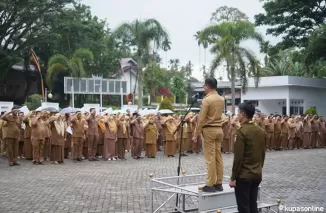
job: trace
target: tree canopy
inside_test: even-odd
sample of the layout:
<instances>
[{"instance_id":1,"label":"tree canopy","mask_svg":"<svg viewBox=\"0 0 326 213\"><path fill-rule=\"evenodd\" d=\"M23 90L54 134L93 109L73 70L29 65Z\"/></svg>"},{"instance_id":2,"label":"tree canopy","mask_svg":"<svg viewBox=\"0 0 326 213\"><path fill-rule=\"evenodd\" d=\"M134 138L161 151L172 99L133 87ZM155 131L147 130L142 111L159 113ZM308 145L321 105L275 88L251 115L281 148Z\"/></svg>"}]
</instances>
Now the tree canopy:
<instances>
[{"instance_id":1,"label":"tree canopy","mask_svg":"<svg viewBox=\"0 0 326 213\"><path fill-rule=\"evenodd\" d=\"M282 49L286 49L292 47L305 47L308 43L308 38L313 31L317 28L321 27L325 23L326 15L326 1L324 0L278 0L263 0L264 4L263 6L265 13L256 14L255 19L257 26L266 25L268 26L267 33L274 36L283 36L282 40L277 46Z\"/></svg>"}]
</instances>

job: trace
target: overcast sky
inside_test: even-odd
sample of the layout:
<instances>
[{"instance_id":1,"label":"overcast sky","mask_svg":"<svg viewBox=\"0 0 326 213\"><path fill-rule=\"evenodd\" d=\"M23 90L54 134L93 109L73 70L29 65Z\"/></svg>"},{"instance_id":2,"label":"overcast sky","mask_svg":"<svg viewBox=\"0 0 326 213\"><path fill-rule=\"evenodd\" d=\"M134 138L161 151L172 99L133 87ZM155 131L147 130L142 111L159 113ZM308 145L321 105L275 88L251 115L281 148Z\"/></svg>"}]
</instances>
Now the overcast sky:
<instances>
[{"instance_id":1,"label":"overcast sky","mask_svg":"<svg viewBox=\"0 0 326 213\"><path fill-rule=\"evenodd\" d=\"M201 57L199 57L199 48L193 34L202 29L210 24L210 19L211 15L217 8L225 5L228 6L236 7L246 14L253 21L254 15L264 11L259 0L170 0L83 0L83 3L90 6L94 15L106 20L109 24L110 28L114 29L121 24L125 22L131 22L136 19L142 19L155 18L163 25L169 34L172 42L171 50L167 54L167 58L165 52L160 52L162 59L162 65L165 66L167 60L178 58L183 66L190 60L194 65L194 71L193 76L202 80L202 74L198 69L205 63L208 68L213 57L207 49L206 63L204 59L204 50L201 48ZM243 42L242 46L248 48L257 54L260 59L264 58L259 52L259 47L257 43L252 41ZM265 39L271 41L272 44L280 40L270 36L265 36L265 27L257 28L265 37ZM222 67L215 77L225 76Z\"/></svg>"}]
</instances>

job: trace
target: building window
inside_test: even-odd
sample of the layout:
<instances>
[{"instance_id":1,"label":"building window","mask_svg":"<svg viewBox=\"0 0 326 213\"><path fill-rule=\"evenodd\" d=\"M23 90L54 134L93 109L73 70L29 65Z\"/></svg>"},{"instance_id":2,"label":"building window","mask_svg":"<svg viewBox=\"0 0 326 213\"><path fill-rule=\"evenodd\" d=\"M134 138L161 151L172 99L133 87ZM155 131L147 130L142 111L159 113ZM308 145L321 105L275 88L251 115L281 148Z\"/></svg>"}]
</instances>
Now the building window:
<instances>
[{"instance_id":1,"label":"building window","mask_svg":"<svg viewBox=\"0 0 326 213\"><path fill-rule=\"evenodd\" d=\"M290 107L290 115L302 115L303 113L303 107Z\"/></svg>"}]
</instances>

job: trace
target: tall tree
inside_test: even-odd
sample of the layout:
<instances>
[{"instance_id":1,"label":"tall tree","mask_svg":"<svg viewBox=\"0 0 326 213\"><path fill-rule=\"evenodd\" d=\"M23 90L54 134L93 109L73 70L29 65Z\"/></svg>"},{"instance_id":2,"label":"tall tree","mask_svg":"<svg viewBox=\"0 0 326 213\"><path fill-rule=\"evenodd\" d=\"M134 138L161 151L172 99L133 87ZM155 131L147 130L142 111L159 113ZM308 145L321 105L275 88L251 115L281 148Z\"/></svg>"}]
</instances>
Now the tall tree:
<instances>
[{"instance_id":1,"label":"tall tree","mask_svg":"<svg viewBox=\"0 0 326 213\"><path fill-rule=\"evenodd\" d=\"M174 71L178 71L179 69L180 64L180 60L178 59L171 59L169 60L170 66L170 70Z\"/></svg>"},{"instance_id":2,"label":"tall tree","mask_svg":"<svg viewBox=\"0 0 326 213\"><path fill-rule=\"evenodd\" d=\"M193 69L193 65L191 61L188 61L188 62L185 67L185 76L187 80L191 80L190 79L192 76Z\"/></svg>"},{"instance_id":3,"label":"tall tree","mask_svg":"<svg viewBox=\"0 0 326 213\"><path fill-rule=\"evenodd\" d=\"M46 66L48 63L49 58L56 54L62 54L70 58L76 50L82 48L89 49L94 55L94 63L92 67L85 67L86 73L89 74L105 75L114 69L114 66L107 66L110 64L117 66L115 62L107 56L116 57L116 48L111 38L109 30L105 21L101 20L97 17L92 15L90 7L77 3L70 7L65 8L58 16L56 16L53 20L50 28L43 35L45 40L40 40L34 47L35 51L39 53L39 56ZM107 61L107 63L103 63L103 61Z\"/></svg>"},{"instance_id":4,"label":"tall tree","mask_svg":"<svg viewBox=\"0 0 326 213\"><path fill-rule=\"evenodd\" d=\"M216 23L221 23L226 21L230 22L243 21L249 21L249 20L248 16L237 8L230 7L226 6L223 6L218 8L212 13L210 21Z\"/></svg>"},{"instance_id":5,"label":"tall tree","mask_svg":"<svg viewBox=\"0 0 326 213\"><path fill-rule=\"evenodd\" d=\"M201 48L200 45L201 47L201 42L199 38L201 32L199 31L198 30L194 36L197 41L199 54L199 66L201 66ZM201 67L200 68L201 70Z\"/></svg>"},{"instance_id":6,"label":"tall tree","mask_svg":"<svg viewBox=\"0 0 326 213\"><path fill-rule=\"evenodd\" d=\"M308 43L306 48L305 49L305 62L307 65L311 65L316 62L320 60L325 60L326 62L326 24L320 28L314 31L309 37Z\"/></svg>"},{"instance_id":7,"label":"tall tree","mask_svg":"<svg viewBox=\"0 0 326 213\"><path fill-rule=\"evenodd\" d=\"M163 46L163 50L165 53L165 58L166 56L165 61L166 59L165 63L166 63L165 65L167 69L168 65L168 58L167 54L168 52L171 48L171 41L167 39L165 40L164 40L162 44Z\"/></svg>"},{"instance_id":8,"label":"tall tree","mask_svg":"<svg viewBox=\"0 0 326 213\"><path fill-rule=\"evenodd\" d=\"M180 76L174 76L171 80L170 85L171 91L174 96L175 96L176 102L184 103L184 99L186 96L186 84L185 79Z\"/></svg>"},{"instance_id":9,"label":"tall tree","mask_svg":"<svg viewBox=\"0 0 326 213\"><path fill-rule=\"evenodd\" d=\"M0 43L1 49L0 54L0 58L5 59L0 61L0 69L7 72L13 64L16 63L18 58L23 58L25 49L33 46L42 39L45 32L47 32L52 23L53 19L62 12L67 4L74 3L74 0L60 0L56 1L52 0L44 1L21 1L3 0L0 4Z\"/></svg>"},{"instance_id":10,"label":"tall tree","mask_svg":"<svg viewBox=\"0 0 326 213\"><path fill-rule=\"evenodd\" d=\"M135 56L138 63L138 70L137 74L138 86L138 104L140 108L142 106L143 80L143 69L148 65L144 61L144 56L148 55L152 52L163 48L164 45L168 43L165 41L170 39L167 33L164 29L162 25L155 19L149 19L144 21L136 20L131 23L125 23L119 26L114 32L115 35L118 40L124 40L128 42L135 50Z\"/></svg>"},{"instance_id":11,"label":"tall tree","mask_svg":"<svg viewBox=\"0 0 326 213\"><path fill-rule=\"evenodd\" d=\"M326 0L290 0L263 0L264 2L263 8L265 9L265 13L261 13L255 16L256 24L258 26L265 25L269 26L266 33L275 36L280 36L284 35L282 41L276 47L283 49L287 49L291 47L305 47L307 44L309 35L318 27L320 27L325 23L326 15Z\"/></svg>"},{"instance_id":12,"label":"tall tree","mask_svg":"<svg viewBox=\"0 0 326 213\"><path fill-rule=\"evenodd\" d=\"M232 112L235 113L235 81L239 78L242 84L243 90L244 92L246 90L247 82L247 78L249 70L246 64L249 63L251 67L251 73L256 77L257 81L257 87L260 69L259 61L256 58L252 52L247 49L240 46L240 42L250 39L254 39L262 44L263 40L261 35L255 31L255 25L247 21L239 21L235 22L224 22L220 24L211 26L204 29L200 35L200 39L210 41L212 45L211 52L216 55L212 62L210 69L211 75L213 75L216 69L221 63L222 61L226 61L228 75L231 82L232 104Z\"/></svg>"},{"instance_id":13,"label":"tall tree","mask_svg":"<svg viewBox=\"0 0 326 213\"><path fill-rule=\"evenodd\" d=\"M60 99L64 95L63 91L64 85L63 79L65 76L78 77L78 78L86 76L85 66L91 64L94 60L94 55L90 50L86 49L77 49L73 54L71 58L65 56L60 54L55 55L51 57L48 63L48 67L46 79L48 85L54 95L54 98Z\"/></svg>"}]
</instances>

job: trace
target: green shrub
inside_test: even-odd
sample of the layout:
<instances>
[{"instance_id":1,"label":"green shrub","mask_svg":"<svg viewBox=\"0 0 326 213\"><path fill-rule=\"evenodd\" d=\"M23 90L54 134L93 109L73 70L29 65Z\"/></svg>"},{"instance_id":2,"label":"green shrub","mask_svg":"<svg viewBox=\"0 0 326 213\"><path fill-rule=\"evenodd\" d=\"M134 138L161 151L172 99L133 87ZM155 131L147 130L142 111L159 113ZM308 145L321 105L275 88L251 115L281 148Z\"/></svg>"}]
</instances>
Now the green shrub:
<instances>
[{"instance_id":1,"label":"green shrub","mask_svg":"<svg viewBox=\"0 0 326 213\"><path fill-rule=\"evenodd\" d=\"M41 95L37 94L32 94L34 95L31 95L28 97L26 102L25 103L25 104L28 108L30 110L34 110L41 106L41 102L42 98Z\"/></svg>"},{"instance_id":2,"label":"green shrub","mask_svg":"<svg viewBox=\"0 0 326 213\"><path fill-rule=\"evenodd\" d=\"M304 114L307 115L311 114L312 115L318 115L316 108L317 107L309 107L305 112Z\"/></svg>"},{"instance_id":3,"label":"green shrub","mask_svg":"<svg viewBox=\"0 0 326 213\"><path fill-rule=\"evenodd\" d=\"M143 99L143 105L147 106L148 104L148 100L149 102L148 96L145 96L141 99Z\"/></svg>"},{"instance_id":4,"label":"green shrub","mask_svg":"<svg viewBox=\"0 0 326 213\"><path fill-rule=\"evenodd\" d=\"M168 109L174 111L174 108L171 102L168 98L164 98L162 102L160 104L159 108L160 110L164 109Z\"/></svg>"}]
</instances>

